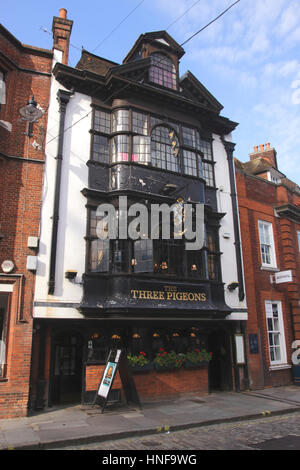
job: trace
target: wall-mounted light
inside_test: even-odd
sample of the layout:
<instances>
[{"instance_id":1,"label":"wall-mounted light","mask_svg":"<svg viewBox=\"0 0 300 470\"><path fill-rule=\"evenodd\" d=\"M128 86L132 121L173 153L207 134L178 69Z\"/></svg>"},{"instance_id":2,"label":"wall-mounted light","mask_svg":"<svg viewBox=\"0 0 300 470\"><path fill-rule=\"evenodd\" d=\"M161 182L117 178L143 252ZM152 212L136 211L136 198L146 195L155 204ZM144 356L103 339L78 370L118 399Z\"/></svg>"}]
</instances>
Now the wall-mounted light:
<instances>
[{"instance_id":1,"label":"wall-mounted light","mask_svg":"<svg viewBox=\"0 0 300 470\"><path fill-rule=\"evenodd\" d=\"M197 267L194 263L191 267L191 271L197 271Z\"/></svg>"},{"instance_id":2,"label":"wall-mounted light","mask_svg":"<svg viewBox=\"0 0 300 470\"><path fill-rule=\"evenodd\" d=\"M234 282L230 283L227 287L227 289L231 292L235 290L239 285L239 283L237 282Z\"/></svg>"},{"instance_id":3,"label":"wall-mounted light","mask_svg":"<svg viewBox=\"0 0 300 470\"><path fill-rule=\"evenodd\" d=\"M65 278L70 280L74 280L76 278L77 272L76 270L67 270L65 273Z\"/></svg>"},{"instance_id":4,"label":"wall-mounted light","mask_svg":"<svg viewBox=\"0 0 300 470\"><path fill-rule=\"evenodd\" d=\"M165 270L169 268L168 267L167 262L163 261L161 264L161 269Z\"/></svg>"},{"instance_id":5,"label":"wall-mounted light","mask_svg":"<svg viewBox=\"0 0 300 470\"><path fill-rule=\"evenodd\" d=\"M22 117L22 120L24 120L30 123L37 122L39 118L43 115L43 111L37 107L37 103L34 99L34 96L32 96L31 100L29 100L26 106L22 107L19 111Z\"/></svg>"},{"instance_id":6,"label":"wall-mounted light","mask_svg":"<svg viewBox=\"0 0 300 470\"><path fill-rule=\"evenodd\" d=\"M131 266L136 266L137 264L137 260L133 258L132 260L131 258Z\"/></svg>"}]
</instances>

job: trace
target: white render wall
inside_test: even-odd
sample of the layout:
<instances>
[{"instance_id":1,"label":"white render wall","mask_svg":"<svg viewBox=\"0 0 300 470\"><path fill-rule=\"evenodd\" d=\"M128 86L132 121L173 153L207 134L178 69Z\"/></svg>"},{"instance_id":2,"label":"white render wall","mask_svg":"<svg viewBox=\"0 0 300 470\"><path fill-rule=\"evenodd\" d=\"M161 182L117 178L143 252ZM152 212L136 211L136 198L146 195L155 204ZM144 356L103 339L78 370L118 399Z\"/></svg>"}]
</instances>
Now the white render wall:
<instances>
[{"instance_id":1,"label":"white render wall","mask_svg":"<svg viewBox=\"0 0 300 470\"><path fill-rule=\"evenodd\" d=\"M217 196L218 212L227 214L220 221L221 227L219 233L219 239L221 255L222 279L225 284L225 301L228 306L236 310L225 318L232 320L247 320L247 312L242 311L247 308L245 299L241 302L238 295L238 288L231 292L226 287L232 282L238 282L238 275L237 270L233 219L231 193L229 170L226 151L219 135L213 135L213 155L216 162L215 167L215 176L217 191ZM231 134L225 137L225 141L232 141ZM241 309L240 313L237 309Z\"/></svg>"},{"instance_id":2,"label":"white render wall","mask_svg":"<svg viewBox=\"0 0 300 470\"><path fill-rule=\"evenodd\" d=\"M85 95L76 93L70 98L66 112L63 152L58 230L58 235L55 284L54 295L48 295L48 287L51 245L53 208L56 170L60 112L57 97L57 91L64 88L52 77L52 82L48 121L48 129L46 139L46 158L43 191L39 253L36 277L35 303L62 303L59 308L48 306L34 306L34 317L47 318L83 318L77 309L63 304L80 303L82 295L81 277L85 270L85 247L84 238L86 234L86 199L81 192L83 188L88 187L88 168L86 163L89 159L90 148L91 108L91 98ZM64 277L67 270L76 270L78 274L74 283ZM81 117L89 115L76 124ZM67 130L71 125L75 125Z\"/></svg>"}]
</instances>

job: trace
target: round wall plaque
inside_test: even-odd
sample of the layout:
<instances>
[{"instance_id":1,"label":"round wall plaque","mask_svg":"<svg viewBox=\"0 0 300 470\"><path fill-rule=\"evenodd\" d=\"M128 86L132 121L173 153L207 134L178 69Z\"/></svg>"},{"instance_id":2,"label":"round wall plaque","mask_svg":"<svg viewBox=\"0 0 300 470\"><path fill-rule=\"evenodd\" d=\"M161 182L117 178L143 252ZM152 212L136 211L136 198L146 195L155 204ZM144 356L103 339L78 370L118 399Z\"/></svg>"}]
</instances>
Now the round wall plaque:
<instances>
[{"instance_id":1,"label":"round wall plaque","mask_svg":"<svg viewBox=\"0 0 300 470\"><path fill-rule=\"evenodd\" d=\"M14 263L10 260L5 260L1 265L2 270L6 273L10 273L14 268Z\"/></svg>"}]
</instances>

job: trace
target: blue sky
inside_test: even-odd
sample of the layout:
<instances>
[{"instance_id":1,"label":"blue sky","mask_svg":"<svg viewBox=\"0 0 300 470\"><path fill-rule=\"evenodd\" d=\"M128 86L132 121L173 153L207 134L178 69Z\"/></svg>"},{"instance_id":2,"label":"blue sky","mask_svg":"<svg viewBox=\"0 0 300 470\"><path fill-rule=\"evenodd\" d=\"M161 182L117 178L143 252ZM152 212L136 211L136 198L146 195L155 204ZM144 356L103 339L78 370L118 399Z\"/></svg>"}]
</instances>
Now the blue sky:
<instances>
[{"instance_id":1,"label":"blue sky","mask_svg":"<svg viewBox=\"0 0 300 470\"><path fill-rule=\"evenodd\" d=\"M246 161L254 146L268 142L277 150L279 169L288 177L300 185L300 55L300 15L299 0L242 0L224 16L185 45L186 54L181 60L181 76L187 69L192 72L224 106L222 115L240 123L232 138L236 144L235 156L242 161ZM68 18L74 21L70 52L70 65L74 67L79 57L81 47L116 62L121 62L139 35L145 32L165 29L180 44L233 3L233 0L114 0L111 1L95 0L83 2L64 0L41 3L35 0L11 0L1 15L1 23L23 43L51 49L53 37L39 28L51 29L53 16L57 16L60 8L68 9ZM178 19L188 8L190 12ZM135 9L134 13L124 20Z\"/></svg>"}]
</instances>

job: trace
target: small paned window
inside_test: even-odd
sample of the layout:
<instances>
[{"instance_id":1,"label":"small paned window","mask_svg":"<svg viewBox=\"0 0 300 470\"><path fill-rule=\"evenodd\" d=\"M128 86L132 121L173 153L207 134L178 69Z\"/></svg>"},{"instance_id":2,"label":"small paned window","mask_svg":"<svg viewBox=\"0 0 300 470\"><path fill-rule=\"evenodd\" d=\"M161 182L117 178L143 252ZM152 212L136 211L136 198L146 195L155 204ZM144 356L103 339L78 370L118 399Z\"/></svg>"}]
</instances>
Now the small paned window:
<instances>
[{"instance_id":1,"label":"small paned window","mask_svg":"<svg viewBox=\"0 0 300 470\"><path fill-rule=\"evenodd\" d=\"M108 164L109 162L109 141L108 137L100 135L94 134L93 137L92 158L95 161Z\"/></svg>"},{"instance_id":2,"label":"small paned window","mask_svg":"<svg viewBox=\"0 0 300 470\"><path fill-rule=\"evenodd\" d=\"M107 134L110 134L110 113L105 112L97 109L95 109L94 116L94 130L100 132Z\"/></svg>"},{"instance_id":3,"label":"small paned window","mask_svg":"<svg viewBox=\"0 0 300 470\"><path fill-rule=\"evenodd\" d=\"M150 137L140 136L134 136L133 139L133 146L132 161L135 162L141 163L146 165L150 163L151 155L151 151L150 153L151 146Z\"/></svg>"},{"instance_id":4,"label":"small paned window","mask_svg":"<svg viewBox=\"0 0 300 470\"><path fill-rule=\"evenodd\" d=\"M207 231L206 240L207 256L208 270L208 274L209 280L219 280L220 276L219 254L218 252L216 240L216 235L213 231L209 230Z\"/></svg>"},{"instance_id":5,"label":"small paned window","mask_svg":"<svg viewBox=\"0 0 300 470\"><path fill-rule=\"evenodd\" d=\"M180 172L179 149L179 142L174 130L171 129L164 126L158 126L153 129L151 136L151 162L154 167L176 172Z\"/></svg>"},{"instance_id":6,"label":"small paned window","mask_svg":"<svg viewBox=\"0 0 300 470\"><path fill-rule=\"evenodd\" d=\"M122 110L115 111L112 116L112 132L116 132L129 131L129 110L122 109Z\"/></svg>"},{"instance_id":7,"label":"small paned window","mask_svg":"<svg viewBox=\"0 0 300 470\"><path fill-rule=\"evenodd\" d=\"M111 159L112 163L124 161L128 161L129 159L129 136L127 135L117 135L112 139L111 144L112 148L111 149Z\"/></svg>"},{"instance_id":8,"label":"small paned window","mask_svg":"<svg viewBox=\"0 0 300 470\"><path fill-rule=\"evenodd\" d=\"M102 240L97 237L97 224L101 219L103 217L97 217L96 210L90 210L89 229L89 237L88 235L89 242L89 270L93 272L107 272L109 269L109 240Z\"/></svg>"},{"instance_id":9,"label":"small paned window","mask_svg":"<svg viewBox=\"0 0 300 470\"><path fill-rule=\"evenodd\" d=\"M133 111L132 114L132 131L137 133L139 134L148 135L148 124L147 115Z\"/></svg>"},{"instance_id":10,"label":"small paned window","mask_svg":"<svg viewBox=\"0 0 300 470\"><path fill-rule=\"evenodd\" d=\"M208 160L212 161L213 160L212 151L212 146L210 141L200 140L199 143L199 149L203 152L203 156L204 160Z\"/></svg>"},{"instance_id":11,"label":"small paned window","mask_svg":"<svg viewBox=\"0 0 300 470\"><path fill-rule=\"evenodd\" d=\"M297 235L298 245L298 250L300 253L300 231L297 231Z\"/></svg>"},{"instance_id":12,"label":"small paned window","mask_svg":"<svg viewBox=\"0 0 300 470\"><path fill-rule=\"evenodd\" d=\"M171 59L163 54L157 53L153 53L151 56L151 65L149 71L149 80L153 82L162 86L176 90L177 88L176 70L174 65Z\"/></svg>"},{"instance_id":13,"label":"small paned window","mask_svg":"<svg viewBox=\"0 0 300 470\"><path fill-rule=\"evenodd\" d=\"M153 272L153 241L150 239L141 239L134 241L134 256L132 265L134 272Z\"/></svg>"},{"instance_id":14,"label":"small paned window","mask_svg":"<svg viewBox=\"0 0 300 470\"><path fill-rule=\"evenodd\" d=\"M183 150L183 159L184 173L190 175L194 176L198 176L196 153L191 151L185 150Z\"/></svg>"},{"instance_id":15,"label":"small paned window","mask_svg":"<svg viewBox=\"0 0 300 470\"><path fill-rule=\"evenodd\" d=\"M203 161L202 164L202 173L203 177L205 180L207 185L210 186L214 186L214 172L213 165L209 163Z\"/></svg>"}]
</instances>

